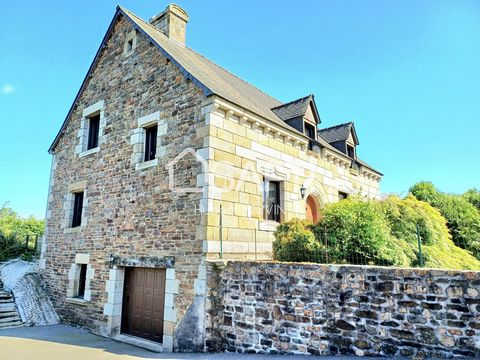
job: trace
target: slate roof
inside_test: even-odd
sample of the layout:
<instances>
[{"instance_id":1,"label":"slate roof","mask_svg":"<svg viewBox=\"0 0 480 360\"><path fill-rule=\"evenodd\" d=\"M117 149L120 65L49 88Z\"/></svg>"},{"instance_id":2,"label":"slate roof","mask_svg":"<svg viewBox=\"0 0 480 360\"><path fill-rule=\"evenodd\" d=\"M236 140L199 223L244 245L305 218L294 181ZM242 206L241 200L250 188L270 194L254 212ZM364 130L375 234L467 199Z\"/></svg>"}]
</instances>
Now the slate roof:
<instances>
[{"instance_id":1,"label":"slate roof","mask_svg":"<svg viewBox=\"0 0 480 360\"><path fill-rule=\"evenodd\" d=\"M341 124L323 129L318 130L318 135L322 137L326 141L331 144L332 143L340 141L346 141L349 137L353 128L353 132L354 140L358 146L359 144L353 122Z\"/></svg>"},{"instance_id":2,"label":"slate roof","mask_svg":"<svg viewBox=\"0 0 480 360\"><path fill-rule=\"evenodd\" d=\"M191 49L171 40L162 32L150 24L124 8L120 7L123 13L131 19L140 29L143 32L153 39L173 61L177 63L187 73L199 82L207 95L215 94L237 105L245 108L280 125L285 126L285 124L271 109L282 104L279 100L275 99L257 88L222 68Z\"/></svg>"},{"instance_id":3,"label":"slate roof","mask_svg":"<svg viewBox=\"0 0 480 360\"><path fill-rule=\"evenodd\" d=\"M304 97L285 104L280 105L276 107L272 108L272 110L278 117L284 121L301 116L304 116L307 110L309 105L313 98L313 95L309 95Z\"/></svg>"}]
</instances>

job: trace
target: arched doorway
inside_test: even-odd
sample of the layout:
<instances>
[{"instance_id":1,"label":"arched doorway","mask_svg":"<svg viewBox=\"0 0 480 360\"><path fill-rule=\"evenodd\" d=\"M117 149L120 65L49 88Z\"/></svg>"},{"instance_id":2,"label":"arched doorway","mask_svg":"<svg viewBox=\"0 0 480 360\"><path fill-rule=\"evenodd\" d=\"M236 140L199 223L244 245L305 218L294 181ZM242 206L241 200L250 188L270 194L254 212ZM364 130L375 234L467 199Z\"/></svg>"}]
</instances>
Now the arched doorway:
<instances>
[{"instance_id":1,"label":"arched doorway","mask_svg":"<svg viewBox=\"0 0 480 360\"><path fill-rule=\"evenodd\" d=\"M314 223L318 222L318 201L311 195L309 195L306 200L306 217L307 221Z\"/></svg>"}]
</instances>

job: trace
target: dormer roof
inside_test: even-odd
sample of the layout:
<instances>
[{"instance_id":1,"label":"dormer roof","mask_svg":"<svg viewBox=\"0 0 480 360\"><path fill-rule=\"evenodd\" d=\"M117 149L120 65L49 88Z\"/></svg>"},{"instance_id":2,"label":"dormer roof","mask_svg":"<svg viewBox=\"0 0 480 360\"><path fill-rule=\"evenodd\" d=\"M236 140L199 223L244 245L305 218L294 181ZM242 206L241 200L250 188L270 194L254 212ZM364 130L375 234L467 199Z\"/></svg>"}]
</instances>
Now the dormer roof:
<instances>
[{"instance_id":1,"label":"dormer roof","mask_svg":"<svg viewBox=\"0 0 480 360\"><path fill-rule=\"evenodd\" d=\"M357 135L353 121L347 123L341 124L330 127L329 128L321 129L318 132L319 136L321 137L330 144L341 141L346 141L352 136L355 145L359 145L359 141Z\"/></svg>"},{"instance_id":2,"label":"dormer roof","mask_svg":"<svg viewBox=\"0 0 480 360\"><path fill-rule=\"evenodd\" d=\"M321 122L318 113L314 99L314 95L312 94L293 101L277 106L271 109L278 117L284 121L287 121L291 119L301 117L305 117L309 106L311 106L312 111L315 115L317 124Z\"/></svg>"}]
</instances>

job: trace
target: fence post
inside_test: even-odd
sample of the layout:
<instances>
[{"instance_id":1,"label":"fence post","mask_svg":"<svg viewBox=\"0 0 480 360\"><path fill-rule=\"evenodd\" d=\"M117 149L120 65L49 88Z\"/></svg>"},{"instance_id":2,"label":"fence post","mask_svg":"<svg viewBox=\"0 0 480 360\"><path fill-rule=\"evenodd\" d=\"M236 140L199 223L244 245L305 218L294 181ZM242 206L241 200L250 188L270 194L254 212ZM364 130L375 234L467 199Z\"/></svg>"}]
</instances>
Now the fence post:
<instances>
[{"instance_id":1,"label":"fence post","mask_svg":"<svg viewBox=\"0 0 480 360\"><path fill-rule=\"evenodd\" d=\"M26 237L25 244L25 248L27 252L29 249L29 235L27 235Z\"/></svg>"},{"instance_id":2,"label":"fence post","mask_svg":"<svg viewBox=\"0 0 480 360\"><path fill-rule=\"evenodd\" d=\"M220 259L223 259L223 213L222 204L220 204L220 211L219 227L220 231L219 235L220 243L220 255L219 253Z\"/></svg>"},{"instance_id":3,"label":"fence post","mask_svg":"<svg viewBox=\"0 0 480 360\"><path fill-rule=\"evenodd\" d=\"M35 237L34 248L34 253L37 254L38 238L39 236L38 233Z\"/></svg>"},{"instance_id":4,"label":"fence post","mask_svg":"<svg viewBox=\"0 0 480 360\"><path fill-rule=\"evenodd\" d=\"M419 255L419 265L420 267L424 267L424 262L422 250L422 246L420 234L418 222L416 225L416 230L418 243Z\"/></svg>"},{"instance_id":5,"label":"fence post","mask_svg":"<svg viewBox=\"0 0 480 360\"><path fill-rule=\"evenodd\" d=\"M326 258L326 259L325 263L327 264L329 263L328 254L328 239L326 226L324 226L324 230L325 244L326 254L325 252Z\"/></svg>"}]
</instances>

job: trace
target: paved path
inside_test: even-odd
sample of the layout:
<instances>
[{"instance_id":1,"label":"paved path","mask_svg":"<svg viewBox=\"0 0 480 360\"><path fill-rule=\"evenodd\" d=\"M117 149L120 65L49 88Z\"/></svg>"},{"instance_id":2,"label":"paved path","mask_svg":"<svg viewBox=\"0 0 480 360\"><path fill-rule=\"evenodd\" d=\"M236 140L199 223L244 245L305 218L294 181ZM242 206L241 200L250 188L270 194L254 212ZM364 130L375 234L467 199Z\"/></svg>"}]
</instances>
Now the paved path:
<instances>
[{"instance_id":1,"label":"paved path","mask_svg":"<svg viewBox=\"0 0 480 360\"><path fill-rule=\"evenodd\" d=\"M335 359L352 360L367 359L369 358L341 357L284 356L262 355L203 354L157 354L126 344L91 334L84 330L64 325L54 325L41 327L26 327L0 330L0 359L25 360L110 360L165 359L224 360L228 359L243 360L304 360L309 359L330 360Z\"/></svg>"}]
</instances>

